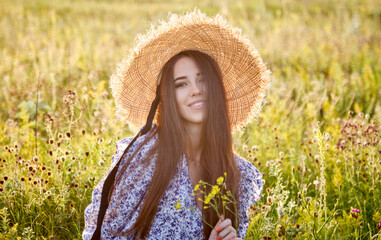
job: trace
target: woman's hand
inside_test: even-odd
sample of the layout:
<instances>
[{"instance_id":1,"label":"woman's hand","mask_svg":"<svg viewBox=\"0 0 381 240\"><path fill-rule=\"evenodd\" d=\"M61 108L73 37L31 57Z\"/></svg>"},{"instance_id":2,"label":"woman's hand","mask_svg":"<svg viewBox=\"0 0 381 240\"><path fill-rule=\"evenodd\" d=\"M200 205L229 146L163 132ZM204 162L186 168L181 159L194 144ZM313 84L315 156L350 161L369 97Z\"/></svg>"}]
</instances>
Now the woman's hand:
<instances>
[{"instance_id":1,"label":"woman's hand","mask_svg":"<svg viewBox=\"0 0 381 240\"><path fill-rule=\"evenodd\" d=\"M209 240L243 240L240 238L238 238L236 234L237 234L236 230L232 227L232 223L230 219L228 219L224 220L222 215L220 219L217 223L215 227L212 231L210 235Z\"/></svg>"}]
</instances>

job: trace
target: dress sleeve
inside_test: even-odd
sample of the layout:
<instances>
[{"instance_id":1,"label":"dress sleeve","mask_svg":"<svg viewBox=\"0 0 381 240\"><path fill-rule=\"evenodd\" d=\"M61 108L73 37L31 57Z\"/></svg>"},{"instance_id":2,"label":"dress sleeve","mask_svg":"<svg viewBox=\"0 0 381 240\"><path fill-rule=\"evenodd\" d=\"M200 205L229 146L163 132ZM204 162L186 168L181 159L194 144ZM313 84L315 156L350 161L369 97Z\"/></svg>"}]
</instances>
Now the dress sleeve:
<instances>
[{"instance_id":1,"label":"dress sleeve","mask_svg":"<svg viewBox=\"0 0 381 240\"><path fill-rule=\"evenodd\" d=\"M112 163L110 168L100 181L95 187L92 193L92 200L91 204L87 206L84 212L85 224L85 228L82 234L83 240L91 239L92 236L97 226L98 215L101 199L104 182L109 174L112 170L116 164L126 148L131 141L132 141L133 137L129 137L121 140L116 143L116 147L117 151L112 157Z\"/></svg>"},{"instance_id":2,"label":"dress sleeve","mask_svg":"<svg viewBox=\"0 0 381 240\"><path fill-rule=\"evenodd\" d=\"M262 193L263 188L262 179L262 175L256 167L251 163L245 159L237 155L238 161L238 165L240 169L241 173L241 183L240 206L240 214L239 212L240 219L240 223L238 229L238 237L244 239L247 233L248 228L250 220L249 217L249 208L258 201Z\"/></svg>"}]
</instances>

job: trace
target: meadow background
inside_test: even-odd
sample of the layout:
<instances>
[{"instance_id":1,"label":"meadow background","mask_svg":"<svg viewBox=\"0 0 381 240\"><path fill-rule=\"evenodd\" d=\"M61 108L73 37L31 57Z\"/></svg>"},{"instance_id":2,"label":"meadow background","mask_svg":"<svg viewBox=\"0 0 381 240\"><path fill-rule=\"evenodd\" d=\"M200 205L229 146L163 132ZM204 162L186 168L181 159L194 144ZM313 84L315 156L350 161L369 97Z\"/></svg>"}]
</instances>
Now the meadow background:
<instances>
[{"instance_id":1,"label":"meadow background","mask_svg":"<svg viewBox=\"0 0 381 240\"><path fill-rule=\"evenodd\" d=\"M377 0L252 0L214 0L196 1L174 0L126 0L48 0L0 0L0 239L80 239L84 225L83 212L91 200L92 189L109 167L115 150L115 142L134 133L114 116L114 102L107 82L117 63L127 54L136 33L144 33L150 22L167 17L168 11L180 13L199 8L210 16L221 13L251 39L272 72L272 86L260 115L240 132L234 135L235 151L250 160L264 175L264 189L261 199L250 208L251 222L246 239L381 239L381 149L380 145L381 97L381 2Z\"/></svg>"}]
</instances>

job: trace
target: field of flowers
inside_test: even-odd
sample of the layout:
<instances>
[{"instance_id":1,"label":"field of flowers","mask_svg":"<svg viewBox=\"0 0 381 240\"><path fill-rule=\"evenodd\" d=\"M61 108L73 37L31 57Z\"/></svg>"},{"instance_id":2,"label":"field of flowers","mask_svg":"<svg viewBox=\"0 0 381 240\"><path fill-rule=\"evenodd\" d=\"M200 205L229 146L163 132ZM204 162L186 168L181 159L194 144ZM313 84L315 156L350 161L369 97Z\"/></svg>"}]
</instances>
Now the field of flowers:
<instances>
[{"instance_id":1,"label":"field of flowers","mask_svg":"<svg viewBox=\"0 0 381 240\"><path fill-rule=\"evenodd\" d=\"M381 239L381 31L381 2L377 0L281 0L222 0L191 1L179 0L127 0L80 0L76 1L42 0L0 0L0 239L80 239L84 224L83 212L91 200L92 189L110 166L116 141L134 133L114 116L114 103L108 85L108 80L118 62L126 55L135 35L144 32L149 26L149 22L166 17L168 11L180 13L197 7L211 15L221 13L251 39L272 72L272 86L261 114L241 131L234 134L235 151L252 162L264 175L264 189L261 199L250 208L251 221L246 239Z\"/></svg>"}]
</instances>

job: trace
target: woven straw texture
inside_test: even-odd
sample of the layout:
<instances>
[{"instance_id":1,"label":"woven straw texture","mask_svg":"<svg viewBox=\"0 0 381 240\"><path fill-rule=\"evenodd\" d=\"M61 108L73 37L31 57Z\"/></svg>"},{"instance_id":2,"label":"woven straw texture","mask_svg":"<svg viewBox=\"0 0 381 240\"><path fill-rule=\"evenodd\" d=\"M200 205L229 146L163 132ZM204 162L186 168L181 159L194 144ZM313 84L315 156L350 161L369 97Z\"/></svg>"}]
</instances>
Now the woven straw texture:
<instances>
[{"instance_id":1,"label":"woven straw texture","mask_svg":"<svg viewBox=\"0 0 381 240\"><path fill-rule=\"evenodd\" d=\"M259 114L266 93L270 85L270 73L252 44L241 32L239 28L232 27L221 15L217 15L212 18L196 9L183 15L170 14L167 22L161 21L156 25L152 25L146 34L137 36L130 53L127 58L123 59L117 66L116 72L111 76L110 85L116 105L116 115L120 120L129 124L131 129L138 129L144 125L154 98L159 75L162 67L171 57L184 50L198 50L211 56L220 66L227 97L228 113L233 131L238 129Z\"/></svg>"}]
</instances>

